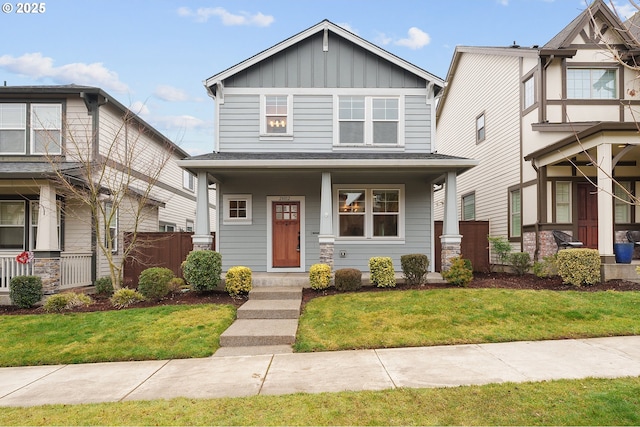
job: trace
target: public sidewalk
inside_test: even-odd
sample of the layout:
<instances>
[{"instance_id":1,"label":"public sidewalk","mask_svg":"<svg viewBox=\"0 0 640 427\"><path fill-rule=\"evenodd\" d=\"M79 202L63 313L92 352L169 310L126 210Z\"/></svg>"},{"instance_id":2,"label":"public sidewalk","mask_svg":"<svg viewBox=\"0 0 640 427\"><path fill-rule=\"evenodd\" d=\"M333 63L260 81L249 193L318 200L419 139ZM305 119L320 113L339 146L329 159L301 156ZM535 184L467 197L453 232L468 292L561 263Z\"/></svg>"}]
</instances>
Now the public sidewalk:
<instances>
[{"instance_id":1,"label":"public sidewalk","mask_svg":"<svg viewBox=\"0 0 640 427\"><path fill-rule=\"evenodd\" d=\"M606 338L409 348L245 356L214 357L195 359L0 368L0 406L28 406L48 404L72 404L137 400L168 399L177 397L210 398L286 394L300 392L310 393L388 389L402 387L419 388L593 377L606 378L640 376L640 336Z\"/></svg>"}]
</instances>

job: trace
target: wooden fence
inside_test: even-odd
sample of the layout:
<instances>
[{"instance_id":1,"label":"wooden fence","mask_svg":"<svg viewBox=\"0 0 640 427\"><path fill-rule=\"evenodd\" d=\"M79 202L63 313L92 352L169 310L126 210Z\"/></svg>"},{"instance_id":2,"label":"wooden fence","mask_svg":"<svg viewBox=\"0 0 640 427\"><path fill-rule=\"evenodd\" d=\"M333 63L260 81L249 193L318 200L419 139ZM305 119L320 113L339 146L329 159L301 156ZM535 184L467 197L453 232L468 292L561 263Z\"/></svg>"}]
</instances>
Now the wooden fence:
<instances>
[{"instance_id":1,"label":"wooden fence","mask_svg":"<svg viewBox=\"0 0 640 427\"><path fill-rule=\"evenodd\" d=\"M138 233L136 246L133 254L127 258L124 268L123 281L124 286L133 287L137 287L138 279L141 272L147 268L152 267L165 267L171 269L177 277L182 277L181 264L193 249L192 238L193 232L149 232L145 233ZM125 241L131 238L131 233L125 233ZM215 235L213 232L214 238L211 249L215 251Z\"/></svg>"},{"instance_id":2,"label":"wooden fence","mask_svg":"<svg viewBox=\"0 0 640 427\"><path fill-rule=\"evenodd\" d=\"M489 221L459 221L460 234L463 235L461 246L461 253L463 257L471 260L474 271L481 272L485 272L489 271L489 246L487 238L489 231ZM435 221L435 271L441 271L441 246L440 237L442 233L443 224L442 221Z\"/></svg>"}]
</instances>

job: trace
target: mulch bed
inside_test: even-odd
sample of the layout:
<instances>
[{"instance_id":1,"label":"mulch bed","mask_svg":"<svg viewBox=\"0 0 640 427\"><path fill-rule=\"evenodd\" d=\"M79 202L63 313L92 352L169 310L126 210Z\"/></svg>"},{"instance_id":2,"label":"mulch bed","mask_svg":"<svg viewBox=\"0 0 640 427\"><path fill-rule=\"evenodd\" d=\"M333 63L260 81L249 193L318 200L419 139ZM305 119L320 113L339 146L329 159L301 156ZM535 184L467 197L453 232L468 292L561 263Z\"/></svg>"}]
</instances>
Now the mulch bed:
<instances>
[{"instance_id":1,"label":"mulch bed","mask_svg":"<svg viewBox=\"0 0 640 427\"><path fill-rule=\"evenodd\" d=\"M564 284L559 277L541 278L531 274L520 276L504 273L474 273L474 278L467 288L497 288L565 291L569 290L589 292L612 290L617 291L640 291L640 283L620 280L614 280L590 286L576 287ZM188 292L171 295L159 301L154 302L146 301L135 305L130 308L138 308L167 305L212 304L230 304L238 307L246 302L246 298L233 298L223 291L211 291L209 292ZM366 286L355 292L389 292L412 289L423 290L452 288L453 286L446 284L406 285L400 282L396 288L378 288L371 286ZM86 312L115 310L107 298L93 296L95 302L86 307L80 307L68 312ZM15 314L43 314L44 310L40 307L28 309L20 309L14 306L0 306L0 315ZM323 291L316 291L306 287L303 291L303 305L310 300L318 296L339 294L333 287Z\"/></svg>"}]
</instances>

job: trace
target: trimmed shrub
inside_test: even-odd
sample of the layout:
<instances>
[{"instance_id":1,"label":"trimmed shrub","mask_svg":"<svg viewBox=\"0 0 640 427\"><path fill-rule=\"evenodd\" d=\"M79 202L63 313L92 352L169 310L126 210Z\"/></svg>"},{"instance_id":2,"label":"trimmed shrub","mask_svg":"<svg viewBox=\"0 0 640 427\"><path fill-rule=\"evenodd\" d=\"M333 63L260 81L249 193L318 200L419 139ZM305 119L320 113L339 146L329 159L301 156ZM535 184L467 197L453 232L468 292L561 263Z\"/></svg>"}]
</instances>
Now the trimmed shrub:
<instances>
[{"instance_id":1,"label":"trimmed shrub","mask_svg":"<svg viewBox=\"0 0 640 427\"><path fill-rule=\"evenodd\" d=\"M51 313L57 312L58 313L78 307L90 305L93 301L90 297L82 293L68 292L57 294L48 297L43 306L44 312Z\"/></svg>"},{"instance_id":2,"label":"trimmed shrub","mask_svg":"<svg viewBox=\"0 0 640 427\"><path fill-rule=\"evenodd\" d=\"M151 267L142 271L139 277L138 286L137 290L148 300L156 301L166 296L169 292L169 283L175 276L172 270L164 267Z\"/></svg>"},{"instance_id":3,"label":"trimmed shrub","mask_svg":"<svg viewBox=\"0 0 640 427\"><path fill-rule=\"evenodd\" d=\"M331 267L326 264L315 264L310 267L309 274L310 287L315 290L324 290L330 287L331 281Z\"/></svg>"},{"instance_id":4,"label":"trimmed shrub","mask_svg":"<svg viewBox=\"0 0 640 427\"><path fill-rule=\"evenodd\" d=\"M373 257L369 259L370 279L373 284L378 287L396 287L395 273L392 259L389 257Z\"/></svg>"},{"instance_id":5,"label":"trimmed shrub","mask_svg":"<svg viewBox=\"0 0 640 427\"><path fill-rule=\"evenodd\" d=\"M96 294L109 297L114 294L114 289L111 278L112 277L106 276L98 279L94 282L95 290Z\"/></svg>"},{"instance_id":6,"label":"trimmed shrub","mask_svg":"<svg viewBox=\"0 0 640 427\"><path fill-rule=\"evenodd\" d=\"M182 265L183 275L186 281L192 286L194 290L199 292L213 290L221 283L222 263L222 258L220 253L210 250L202 250L200 251L192 251L187 257L185 261Z\"/></svg>"},{"instance_id":7,"label":"trimmed shrub","mask_svg":"<svg viewBox=\"0 0 640 427\"><path fill-rule=\"evenodd\" d=\"M334 285L337 290L342 292L347 291L354 291L359 290L362 286L362 273L359 269L351 268L345 268L336 270L335 274Z\"/></svg>"},{"instance_id":8,"label":"trimmed shrub","mask_svg":"<svg viewBox=\"0 0 640 427\"><path fill-rule=\"evenodd\" d=\"M427 256L423 254L409 254L401 256L401 266L406 283L411 285L424 283L425 277L428 271L429 261Z\"/></svg>"},{"instance_id":9,"label":"trimmed shrub","mask_svg":"<svg viewBox=\"0 0 640 427\"><path fill-rule=\"evenodd\" d=\"M120 309L125 308L140 302L144 301L144 297L142 294L135 290L125 287L115 291L110 300L111 303L115 308Z\"/></svg>"},{"instance_id":10,"label":"trimmed shrub","mask_svg":"<svg viewBox=\"0 0 640 427\"><path fill-rule=\"evenodd\" d=\"M41 278L36 276L14 276L10 282L10 299L12 303L20 308L31 308L42 299L43 295L42 284Z\"/></svg>"},{"instance_id":11,"label":"trimmed shrub","mask_svg":"<svg viewBox=\"0 0 640 427\"><path fill-rule=\"evenodd\" d=\"M594 249L582 248L570 249L561 250L557 255L557 262L558 272L564 282L575 286L590 285L597 284L600 280L600 275L601 259L598 251Z\"/></svg>"},{"instance_id":12,"label":"trimmed shrub","mask_svg":"<svg viewBox=\"0 0 640 427\"><path fill-rule=\"evenodd\" d=\"M531 261L530 254L526 252L514 252L509 255L509 260L514 270L517 275L523 275L528 272L532 265Z\"/></svg>"},{"instance_id":13,"label":"trimmed shrub","mask_svg":"<svg viewBox=\"0 0 640 427\"><path fill-rule=\"evenodd\" d=\"M442 277L449 283L456 286L466 287L473 280L473 272L470 260L459 257L453 257L450 268L441 272Z\"/></svg>"},{"instance_id":14,"label":"trimmed shrub","mask_svg":"<svg viewBox=\"0 0 640 427\"><path fill-rule=\"evenodd\" d=\"M232 297L236 297L240 295L246 295L252 290L252 272L250 268L243 266L233 266L227 272L225 278L225 289Z\"/></svg>"},{"instance_id":15,"label":"trimmed shrub","mask_svg":"<svg viewBox=\"0 0 640 427\"><path fill-rule=\"evenodd\" d=\"M170 293L175 294L183 291L184 290L189 290L189 286L186 283L184 279L178 277L174 277L169 281L168 286L168 288Z\"/></svg>"},{"instance_id":16,"label":"trimmed shrub","mask_svg":"<svg viewBox=\"0 0 640 427\"><path fill-rule=\"evenodd\" d=\"M545 257L543 257L542 261L538 261L534 262L533 267L533 273L538 277L550 277L558 275L557 262L557 255L553 254Z\"/></svg>"}]
</instances>

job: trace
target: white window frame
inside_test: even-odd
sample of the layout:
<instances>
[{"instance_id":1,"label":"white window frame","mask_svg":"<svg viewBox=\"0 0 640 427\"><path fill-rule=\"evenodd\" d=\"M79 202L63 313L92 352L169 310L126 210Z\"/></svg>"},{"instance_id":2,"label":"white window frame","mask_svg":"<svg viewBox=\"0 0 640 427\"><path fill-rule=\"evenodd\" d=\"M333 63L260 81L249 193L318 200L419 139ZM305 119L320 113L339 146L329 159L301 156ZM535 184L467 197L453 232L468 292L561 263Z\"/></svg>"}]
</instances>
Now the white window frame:
<instances>
[{"instance_id":1,"label":"white window frame","mask_svg":"<svg viewBox=\"0 0 640 427\"><path fill-rule=\"evenodd\" d=\"M62 134L62 104L58 103L32 103L30 106L30 152L35 155L56 154L61 154ZM56 141L48 141L47 150L41 152L36 150L36 131L45 131L48 135L49 139L50 132L58 132L59 134ZM37 111L40 108L55 109L56 122L52 123L50 122L44 123L38 118Z\"/></svg>"},{"instance_id":2,"label":"white window frame","mask_svg":"<svg viewBox=\"0 0 640 427\"><path fill-rule=\"evenodd\" d=\"M476 143L480 143L486 139L486 117L484 112L476 116L475 125Z\"/></svg>"},{"instance_id":3,"label":"white window frame","mask_svg":"<svg viewBox=\"0 0 640 427\"><path fill-rule=\"evenodd\" d=\"M252 194L223 194L223 205L224 209L223 218L223 225L248 225L252 224ZM235 201L244 201L246 204L246 217L241 217L239 218L230 216L231 207L231 203Z\"/></svg>"},{"instance_id":4,"label":"white window frame","mask_svg":"<svg viewBox=\"0 0 640 427\"><path fill-rule=\"evenodd\" d=\"M194 192L195 188L195 175L190 172L186 170L183 170L183 188L189 190L189 191Z\"/></svg>"},{"instance_id":5,"label":"white window frame","mask_svg":"<svg viewBox=\"0 0 640 427\"><path fill-rule=\"evenodd\" d=\"M186 219L185 224L185 231L188 232L194 232L195 228L195 221L191 219Z\"/></svg>"},{"instance_id":6,"label":"white window frame","mask_svg":"<svg viewBox=\"0 0 640 427\"><path fill-rule=\"evenodd\" d=\"M360 147L364 146L379 147L400 147L404 146L404 95L378 95L355 93L354 94L347 93L334 96L334 127L335 131L334 146L341 147ZM347 97L364 98L364 119L341 119L340 114L340 99ZM342 143L340 135L340 123L344 121L354 121L363 122L363 143ZM397 134L395 143L374 143L374 122L397 122ZM373 106L374 100L397 100L397 119L373 119Z\"/></svg>"},{"instance_id":7,"label":"white window frame","mask_svg":"<svg viewBox=\"0 0 640 427\"><path fill-rule=\"evenodd\" d=\"M518 189L509 191L509 238L518 238L522 237L522 193L520 189ZM519 198L518 208L517 212L514 208L515 206L514 200L514 196L517 194ZM517 224L519 232L517 233L514 231L515 227L515 222L517 220L518 224Z\"/></svg>"},{"instance_id":8,"label":"white window frame","mask_svg":"<svg viewBox=\"0 0 640 427\"><path fill-rule=\"evenodd\" d=\"M533 74L523 81L523 110L527 110L535 105L536 101L535 81L535 77Z\"/></svg>"},{"instance_id":9,"label":"white window frame","mask_svg":"<svg viewBox=\"0 0 640 427\"><path fill-rule=\"evenodd\" d=\"M336 240L345 243L404 243L405 237L405 188L404 184L392 185L383 185L341 184L333 186L334 212L334 219ZM340 236L340 215L339 192L345 190L364 191L365 195L364 232L362 237L354 236ZM390 190L398 191L398 236L374 236L373 223L373 218L376 214L373 210L373 192L379 190L383 191Z\"/></svg>"},{"instance_id":10,"label":"white window frame","mask_svg":"<svg viewBox=\"0 0 640 427\"><path fill-rule=\"evenodd\" d=\"M161 222L159 224L159 231L162 232L176 232L177 230L176 224L173 223Z\"/></svg>"},{"instance_id":11,"label":"white window frame","mask_svg":"<svg viewBox=\"0 0 640 427\"><path fill-rule=\"evenodd\" d=\"M10 151L4 152L0 151L0 155L22 155L26 154L27 128L27 103L0 103L0 131L23 131L22 149L21 151L9 152ZM6 107L7 111L11 107L20 107L20 119L21 123L6 123L3 119L3 115L8 114L2 112Z\"/></svg>"},{"instance_id":12,"label":"white window frame","mask_svg":"<svg viewBox=\"0 0 640 427\"><path fill-rule=\"evenodd\" d=\"M572 183L569 181L556 181L554 187L554 191L555 201L554 205L555 217L555 222L558 223L563 223L563 224L572 222ZM558 200L558 190L560 185L568 187L568 200L560 203ZM563 218L562 222L558 217L559 207L566 208L566 212L568 216L565 221Z\"/></svg>"},{"instance_id":13,"label":"white window frame","mask_svg":"<svg viewBox=\"0 0 640 427\"><path fill-rule=\"evenodd\" d=\"M18 223L3 223L2 218L0 218L0 229L5 228L22 228L21 239L21 244L19 247L11 248L1 248L0 250L24 250L25 246L25 211L26 209L25 202L20 200L0 200L0 205L5 204L22 204L22 216L18 219Z\"/></svg>"},{"instance_id":14,"label":"white window frame","mask_svg":"<svg viewBox=\"0 0 640 427\"><path fill-rule=\"evenodd\" d=\"M614 184L614 222L617 224L624 224L631 223L631 204L630 200L631 188L631 182L627 181L620 181L616 184Z\"/></svg>"},{"instance_id":15,"label":"white window frame","mask_svg":"<svg viewBox=\"0 0 640 427\"><path fill-rule=\"evenodd\" d=\"M619 76L618 69L613 67L568 67L566 73L567 89L567 99L580 99L605 100L620 99L618 94L620 77ZM594 93L594 78L596 77L593 73L597 71L613 72L614 76L614 87L611 92L611 96L593 96L598 93L603 94L607 94L610 92L602 91ZM583 91L581 90L580 95L576 95L575 88L573 94L570 88L570 82L576 81L578 79L572 78L572 73L576 71L588 71L590 84L589 87L589 92L588 96L583 96Z\"/></svg>"},{"instance_id":16,"label":"white window frame","mask_svg":"<svg viewBox=\"0 0 640 427\"><path fill-rule=\"evenodd\" d=\"M113 208L113 203L109 202L105 202L104 211L105 209L104 240L104 244L108 249L108 243L107 236L112 234L111 230L113 230L112 240L112 244L111 253L118 253L119 227L119 213L117 207L112 217L111 211Z\"/></svg>"},{"instance_id":17,"label":"white window frame","mask_svg":"<svg viewBox=\"0 0 640 427\"><path fill-rule=\"evenodd\" d=\"M293 119L292 121L293 113L293 96L289 94L277 93L270 93L261 95L260 110L260 139L286 139L291 140L293 136ZM286 97L286 104L287 108L286 117L286 132L282 133L269 133L267 123L267 97Z\"/></svg>"}]
</instances>

